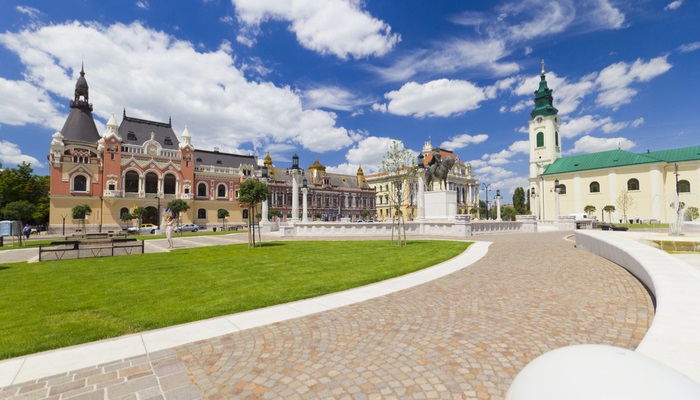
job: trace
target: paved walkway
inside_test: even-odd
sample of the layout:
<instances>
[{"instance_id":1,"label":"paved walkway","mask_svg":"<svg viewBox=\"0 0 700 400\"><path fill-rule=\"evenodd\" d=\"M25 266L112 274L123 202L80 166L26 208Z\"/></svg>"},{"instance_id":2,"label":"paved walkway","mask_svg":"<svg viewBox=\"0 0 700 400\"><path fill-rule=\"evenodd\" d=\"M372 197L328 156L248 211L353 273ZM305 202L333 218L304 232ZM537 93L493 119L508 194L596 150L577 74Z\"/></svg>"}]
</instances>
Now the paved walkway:
<instances>
[{"instance_id":1,"label":"paved walkway","mask_svg":"<svg viewBox=\"0 0 700 400\"><path fill-rule=\"evenodd\" d=\"M651 322L653 307L647 292L637 280L621 268L588 252L577 250L563 232L479 236L474 239L493 242L486 256L472 265L442 278L401 291L343 307L182 345L127 359L121 359L71 372L18 384L0 390L0 399L166 399L295 398L351 399L392 398L502 399L516 373L535 357L551 349L578 343L597 343L635 349Z\"/></svg>"}]
</instances>

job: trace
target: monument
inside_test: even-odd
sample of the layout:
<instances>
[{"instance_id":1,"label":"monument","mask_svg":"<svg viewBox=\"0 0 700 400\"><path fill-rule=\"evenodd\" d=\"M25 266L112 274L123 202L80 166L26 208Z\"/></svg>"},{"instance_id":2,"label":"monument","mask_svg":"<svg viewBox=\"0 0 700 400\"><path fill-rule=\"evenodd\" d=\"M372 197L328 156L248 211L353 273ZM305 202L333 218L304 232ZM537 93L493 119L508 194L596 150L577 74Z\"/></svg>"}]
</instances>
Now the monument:
<instances>
[{"instance_id":1,"label":"monument","mask_svg":"<svg viewBox=\"0 0 700 400\"><path fill-rule=\"evenodd\" d=\"M443 159L440 153L439 148L431 153L431 158L428 163L425 171L426 177L426 184L428 192L424 194L425 220L436 220L455 221L457 210L457 192L448 190L447 177L456 162L455 158L448 156ZM434 182L437 182L438 190L434 190Z\"/></svg>"}]
</instances>

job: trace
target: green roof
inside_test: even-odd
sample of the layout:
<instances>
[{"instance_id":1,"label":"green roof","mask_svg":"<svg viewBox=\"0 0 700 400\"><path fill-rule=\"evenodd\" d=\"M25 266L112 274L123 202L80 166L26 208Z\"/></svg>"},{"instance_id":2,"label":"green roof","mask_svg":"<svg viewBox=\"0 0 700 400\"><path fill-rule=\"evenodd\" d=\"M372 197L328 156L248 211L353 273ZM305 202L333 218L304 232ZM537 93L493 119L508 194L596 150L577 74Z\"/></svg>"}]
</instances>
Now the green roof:
<instances>
[{"instance_id":1,"label":"green roof","mask_svg":"<svg viewBox=\"0 0 700 400\"><path fill-rule=\"evenodd\" d=\"M582 171L598 169L620 167L663 162L668 163L687 161L700 160L700 146L693 146L690 147L637 154L620 149L588 154L572 156L560 158L546 167L543 175L549 175Z\"/></svg>"}]
</instances>

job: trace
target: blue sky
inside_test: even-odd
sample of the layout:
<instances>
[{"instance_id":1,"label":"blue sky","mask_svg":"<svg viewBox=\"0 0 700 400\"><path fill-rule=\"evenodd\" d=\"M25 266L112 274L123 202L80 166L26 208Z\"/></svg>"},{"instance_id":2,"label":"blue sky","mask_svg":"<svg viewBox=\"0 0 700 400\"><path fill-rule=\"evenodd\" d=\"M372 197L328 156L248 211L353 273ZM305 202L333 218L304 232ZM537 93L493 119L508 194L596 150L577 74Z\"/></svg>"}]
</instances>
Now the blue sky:
<instances>
[{"instance_id":1,"label":"blue sky","mask_svg":"<svg viewBox=\"0 0 700 400\"><path fill-rule=\"evenodd\" d=\"M375 172L394 138L418 153L425 141L454 151L464 162L470 162L479 180L505 193L527 186L527 126L543 58L549 84L564 123L561 129L563 152L568 155L620 148L635 152L698 145L700 126L700 1L524 0L465 1L447 0L193 0L5 1L0 4L0 162L6 167L30 161L38 174L49 174L46 159L52 134L61 129L69 110L68 104L83 61L99 132L112 113L120 123L124 107L129 116L166 122L170 116L178 136L187 127L197 148L258 155L262 159L269 150L277 167L287 167L296 152L304 167L318 158L331 172L354 173L361 164L366 174Z\"/></svg>"}]
</instances>

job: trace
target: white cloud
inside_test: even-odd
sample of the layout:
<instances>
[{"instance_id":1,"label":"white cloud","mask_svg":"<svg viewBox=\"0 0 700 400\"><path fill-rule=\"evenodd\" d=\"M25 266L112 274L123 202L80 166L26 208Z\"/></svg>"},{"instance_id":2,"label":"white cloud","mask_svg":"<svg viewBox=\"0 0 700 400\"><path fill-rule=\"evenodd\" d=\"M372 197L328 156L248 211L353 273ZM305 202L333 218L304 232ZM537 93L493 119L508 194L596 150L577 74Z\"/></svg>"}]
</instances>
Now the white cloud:
<instances>
[{"instance_id":1,"label":"white cloud","mask_svg":"<svg viewBox=\"0 0 700 400\"><path fill-rule=\"evenodd\" d=\"M137 1L136 4L137 7L144 10L148 10L150 7L150 5L148 1L142 0L144 1Z\"/></svg>"},{"instance_id":2,"label":"white cloud","mask_svg":"<svg viewBox=\"0 0 700 400\"><path fill-rule=\"evenodd\" d=\"M594 131L600 130L604 133L614 133L629 127L635 128L643 124L645 118L639 118L635 120L631 121L614 122L611 117L600 118L594 115L586 115L578 118L570 119L561 125L560 131L563 138L572 138L581 135L586 135Z\"/></svg>"},{"instance_id":3,"label":"white cloud","mask_svg":"<svg viewBox=\"0 0 700 400\"><path fill-rule=\"evenodd\" d=\"M233 17L229 15L225 15L219 19L220 22L225 23L231 25L233 24L234 19Z\"/></svg>"},{"instance_id":4,"label":"white cloud","mask_svg":"<svg viewBox=\"0 0 700 400\"><path fill-rule=\"evenodd\" d=\"M23 155L19 147L15 144L4 140L0 140L0 163L6 167L9 165L19 165L23 162L30 163L34 167L44 167L36 158L27 155Z\"/></svg>"},{"instance_id":5,"label":"white cloud","mask_svg":"<svg viewBox=\"0 0 700 400\"><path fill-rule=\"evenodd\" d=\"M145 27L139 23L103 26L96 23L84 24L74 22L15 33L0 34L0 43L19 56L26 69L26 80L37 88L66 100L72 96L80 62L85 54L86 77L90 86L90 100L94 106L94 113L105 120L113 113L118 114L125 106L129 116L164 121L171 115L178 135L188 124L195 147L206 148L225 143L233 149L250 142L257 148L270 143L295 143L317 152L338 150L353 143L346 129L336 126L336 114L318 110L303 110L300 95L288 87L279 87L269 82L250 82L234 64L234 59L224 51L198 52L193 44ZM17 96L0 98L0 109L12 106ZM52 113L45 112L30 122L41 123ZM61 125L51 122L52 127L59 129Z\"/></svg>"},{"instance_id":6,"label":"white cloud","mask_svg":"<svg viewBox=\"0 0 700 400\"><path fill-rule=\"evenodd\" d=\"M58 110L45 90L38 88L30 83L22 81L11 81L0 77L0 124L5 124L17 126L21 126L29 124L35 124L54 129L59 130L65 121L65 115Z\"/></svg>"},{"instance_id":7,"label":"white cloud","mask_svg":"<svg viewBox=\"0 0 700 400\"><path fill-rule=\"evenodd\" d=\"M694 42L686 44L681 45L678 49L680 52L685 53L692 52L700 49L700 41L696 42Z\"/></svg>"},{"instance_id":8,"label":"white cloud","mask_svg":"<svg viewBox=\"0 0 700 400\"><path fill-rule=\"evenodd\" d=\"M341 164L335 167L328 167L329 172L339 173L356 174L358 166L362 166L364 173L369 174L378 172L380 166L384 157L391 147L394 139L383 137L369 136L356 143L356 145L349 149L346 155L346 159L348 163Z\"/></svg>"},{"instance_id":9,"label":"white cloud","mask_svg":"<svg viewBox=\"0 0 700 400\"><path fill-rule=\"evenodd\" d=\"M566 152L567 154L578 153L593 153L602 151L618 149L628 150L634 147L636 144L630 140L622 137L614 138L597 138L589 136L584 136L577 140L571 150Z\"/></svg>"},{"instance_id":10,"label":"white cloud","mask_svg":"<svg viewBox=\"0 0 700 400\"><path fill-rule=\"evenodd\" d=\"M393 114L414 116L420 118L427 117L446 117L478 108L481 102L487 99L484 90L467 81L441 79L422 84L411 82L407 83L398 90L389 92L384 95L389 101L387 105L387 111Z\"/></svg>"},{"instance_id":11,"label":"white cloud","mask_svg":"<svg viewBox=\"0 0 700 400\"><path fill-rule=\"evenodd\" d=\"M298 41L303 47L321 54L333 54L344 60L349 57L360 58L371 56L381 56L390 51L400 40L400 35L391 33L391 27L384 22L373 17L362 8L362 2L351 0L232 0L238 21L250 27L256 27L269 20L286 21L290 23L289 28L296 36ZM244 35L249 37L250 32L246 31Z\"/></svg>"},{"instance_id":12,"label":"white cloud","mask_svg":"<svg viewBox=\"0 0 700 400\"><path fill-rule=\"evenodd\" d=\"M664 10L668 11L669 10L675 10L682 6L684 2L684 0L675 0L664 7Z\"/></svg>"},{"instance_id":13,"label":"white cloud","mask_svg":"<svg viewBox=\"0 0 700 400\"><path fill-rule=\"evenodd\" d=\"M17 6L16 9L17 11L30 17L30 18L34 18L38 17L41 13L41 11L35 8L27 6Z\"/></svg>"},{"instance_id":14,"label":"white cloud","mask_svg":"<svg viewBox=\"0 0 700 400\"><path fill-rule=\"evenodd\" d=\"M467 147L471 144L478 144L483 142L488 139L488 135L484 134L480 134L473 136L467 134L463 134L451 138L447 141L441 143L439 147L446 149L456 150Z\"/></svg>"},{"instance_id":15,"label":"white cloud","mask_svg":"<svg viewBox=\"0 0 700 400\"><path fill-rule=\"evenodd\" d=\"M632 98L638 92L628 86L636 82L646 82L666 72L672 67L667 61L667 56L662 56L649 60L648 62L638 59L632 64L621 62L613 64L602 70L595 81L601 91L595 101L599 105L616 109L625 104L630 103Z\"/></svg>"},{"instance_id":16,"label":"white cloud","mask_svg":"<svg viewBox=\"0 0 700 400\"><path fill-rule=\"evenodd\" d=\"M359 99L352 93L339 87L331 86L320 86L304 91L303 96L305 108L324 108L345 111L351 111L359 106L370 103L369 99Z\"/></svg>"}]
</instances>

